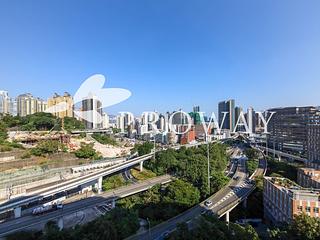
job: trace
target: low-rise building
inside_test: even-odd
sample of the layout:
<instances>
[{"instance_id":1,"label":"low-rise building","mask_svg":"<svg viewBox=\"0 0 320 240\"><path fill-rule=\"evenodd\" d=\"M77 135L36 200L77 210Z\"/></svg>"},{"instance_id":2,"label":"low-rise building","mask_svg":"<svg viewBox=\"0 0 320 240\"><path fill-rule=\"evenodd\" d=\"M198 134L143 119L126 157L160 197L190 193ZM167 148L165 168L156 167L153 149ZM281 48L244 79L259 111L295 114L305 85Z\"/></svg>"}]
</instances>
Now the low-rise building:
<instances>
[{"instance_id":1,"label":"low-rise building","mask_svg":"<svg viewBox=\"0 0 320 240\"><path fill-rule=\"evenodd\" d=\"M313 168L302 168L298 170L298 184L303 187L308 188L320 189L320 170L317 170Z\"/></svg>"},{"instance_id":2,"label":"low-rise building","mask_svg":"<svg viewBox=\"0 0 320 240\"><path fill-rule=\"evenodd\" d=\"M320 191L317 191L309 189L305 189L294 183L288 179L284 178L264 177L264 210L265 218L275 224L287 223L293 220L294 216L304 213L312 217L319 217L319 207L320 203L319 199L320 195Z\"/></svg>"}]
</instances>

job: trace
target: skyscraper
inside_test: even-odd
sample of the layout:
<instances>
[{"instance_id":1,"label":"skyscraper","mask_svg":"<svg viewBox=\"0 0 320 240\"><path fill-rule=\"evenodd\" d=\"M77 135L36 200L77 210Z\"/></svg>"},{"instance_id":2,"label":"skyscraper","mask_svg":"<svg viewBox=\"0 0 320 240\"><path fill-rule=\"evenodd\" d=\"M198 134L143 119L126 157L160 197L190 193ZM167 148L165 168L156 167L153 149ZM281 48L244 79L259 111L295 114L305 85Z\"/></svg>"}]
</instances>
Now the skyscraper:
<instances>
[{"instance_id":1,"label":"skyscraper","mask_svg":"<svg viewBox=\"0 0 320 240\"><path fill-rule=\"evenodd\" d=\"M275 112L268 125L268 131L270 132L270 136L268 140L269 147L282 151L300 155L306 158L308 157L308 145L310 150L310 155L317 148L312 146L312 142L318 142L309 138L317 139L317 115L319 114L319 110L315 107L310 106L308 107L293 107L279 108L269 109L268 112ZM315 162L317 157L309 155L311 157Z\"/></svg>"},{"instance_id":2,"label":"skyscraper","mask_svg":"<svg viewBox=\"0 0 320 240\"><path fill-rule=\"evenodd\" d=\"M9 114L15 116L17 115L17 104L15 99L14 98L10 98L8 92L6 91L1 90L0 93L0 114Z\"/></svg>"},{"instance_id":3,"label":"skyscraper","mask_svg":"<svg viewBox=\"0 0 320 240\"><path fill-rule=\"evenodd\" d=\"M227 129L231 131L233 131L235 126L235 100L231 99L230 100L219 102L218 106L219 118L219 125L221 126L224 114L224 112L227 112L225 120L222 126L222 129Z\"/></svg>"},{"instance_id":4,"label":"skyscraper","mask_svg":"<svg viewBox=\"0 0 320 240\"><path fill-rule=\"evenodd\" d=\"M69 93L65 92L63 96L61 96L56 93L55 93L53 97L48 99L48 108L56 106L59 104L64 103L66 103L67 107L67 109L63 111L55 111L53 114L57 117L61 118L68 117L73 117L73 101L72 97Z\"/></svg>"},{"instance_id":5,"label":"skyscraper","mask_svg":"<svg viewBox=\"0 0 320 240\"><path fill-rule=\"evenodd\" d=\"M193 112L196 113L200 112L200 106L194 106L193 108Z\"/></svg>"},{"instance_id":6,"label":"skyscraper","mask_svg":"<svg viewBox=\"0 0 320 240\"><path fill-rule=\"evenodd\" d=\"M103 123L102 114L103 114L102 109L102 104L95 95L91 94L86 98L87 99L82 100L82 105L83 117L85 125L87 129L97 129L102 128L102 121Z\"/></svg>"},{"instance_id":7,"label":"skyscraper","mask_svg":"<svg viewBox=\"0 0 320 240\"><path fill-rule=\"evenodd\" d=\"M22 117L25 116L39 112L45 112L47 108L47 102L39 98L32 96L32 94L28 93L20 95L17 98L17 114Z\"/></svg>"},{"instance_id":8,"label":"skyscraper","mask_svg":"<svg viewBox=\"0 0 320 240\"><path fill-rule=\"evenodd\" d=\"M235 107L235 123L237 123L239 117L241 112L243 111L242 107L237 107L239 106Z\"/></svg>"}]
</instances>

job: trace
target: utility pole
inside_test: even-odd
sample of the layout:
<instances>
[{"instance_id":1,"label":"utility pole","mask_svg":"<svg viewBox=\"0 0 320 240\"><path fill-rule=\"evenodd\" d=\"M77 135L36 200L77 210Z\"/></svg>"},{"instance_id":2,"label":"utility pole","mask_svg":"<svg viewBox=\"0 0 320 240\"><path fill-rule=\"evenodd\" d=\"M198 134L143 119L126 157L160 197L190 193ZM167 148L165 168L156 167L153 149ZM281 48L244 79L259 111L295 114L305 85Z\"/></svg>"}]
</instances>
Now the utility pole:
<instances>
[{"instance_id":1,"label":"utility pole","mask_svg":"<svg viewBox=\"0 0 320 240\"><path fill-rule=\"evenodd\" d=\"M266 132L266 156L268 156L268 136Z\"/></svg>"},{"instance_id":2,"label":"utility pole","mask_svg":"<svg viewBox=\"0 0 320 240\"><path fill-rule=\"evenodd\" d=\"M210 145L208 135L206 136L207 140L207 163L208 179L208 188L209 196L211 192L210 177Z\"/></svg>"},{"instance_id":3,"label":"utility pole","mask_svg":"<svg viewBox=\"0 0 320 240\"><path fill-rule=\"evenodd\" d=\"M156 138L154 134L154 160L156 160Z\"/></svg>"}]
</instances>

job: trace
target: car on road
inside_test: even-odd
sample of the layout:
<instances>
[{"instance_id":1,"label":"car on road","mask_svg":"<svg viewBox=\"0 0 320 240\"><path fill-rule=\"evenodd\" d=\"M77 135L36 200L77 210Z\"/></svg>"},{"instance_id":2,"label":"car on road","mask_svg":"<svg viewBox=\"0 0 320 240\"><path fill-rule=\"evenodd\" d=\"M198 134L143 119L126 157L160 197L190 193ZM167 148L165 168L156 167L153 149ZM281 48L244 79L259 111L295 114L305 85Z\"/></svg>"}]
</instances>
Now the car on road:
<instances>
[{"instance_id":1,"label":"car on road","mask_svg":"<svg viewBox=\"0 0 320 240\"><path fill-rule=\"evenodd\" d=\"M238 180L241 178L238 176L234 177L233 179L237 181Z\"/></svg>"},{"instance_id":2,"label":"car on road","mask_svg":"<svg viewBox=\"0 0 320 240\"><path fill-rule=\"evenodd\" d=\"M205 200L205 206L208 207L212 206L213 202L211 200L207 200L206 202Z\"/></svg>"},{"instance_id":3,"label":"car on road","mask_svg":"<svg viewBox=\"0 0 320 240\"><path fill-rule=\"evenodd\" d=\"M170 232L168 231L164 233L163 232L162 236L164 239L168 239L170 235Z\"/></svg>"}]
</instances>

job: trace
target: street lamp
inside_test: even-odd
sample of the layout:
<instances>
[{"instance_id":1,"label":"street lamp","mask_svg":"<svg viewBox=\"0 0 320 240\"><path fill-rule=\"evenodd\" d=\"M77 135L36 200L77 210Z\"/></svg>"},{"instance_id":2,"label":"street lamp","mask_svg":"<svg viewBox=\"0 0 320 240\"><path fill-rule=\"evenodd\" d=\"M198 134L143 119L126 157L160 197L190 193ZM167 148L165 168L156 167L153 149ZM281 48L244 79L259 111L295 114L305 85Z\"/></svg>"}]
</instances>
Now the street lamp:
<instances>
[{"instance_id":1,"label":"street lamp","mask_svg":"<svg viewBox=\"0 0 320 240\"><path fill-rule=\"evenodd\" d=\"M207 171L208 177L208 188L209 196L211 191L210 178L210 147L209 138L207 134L206 133L207 147L207 169L208 173Z\"/></svg>"}]
</instances>

